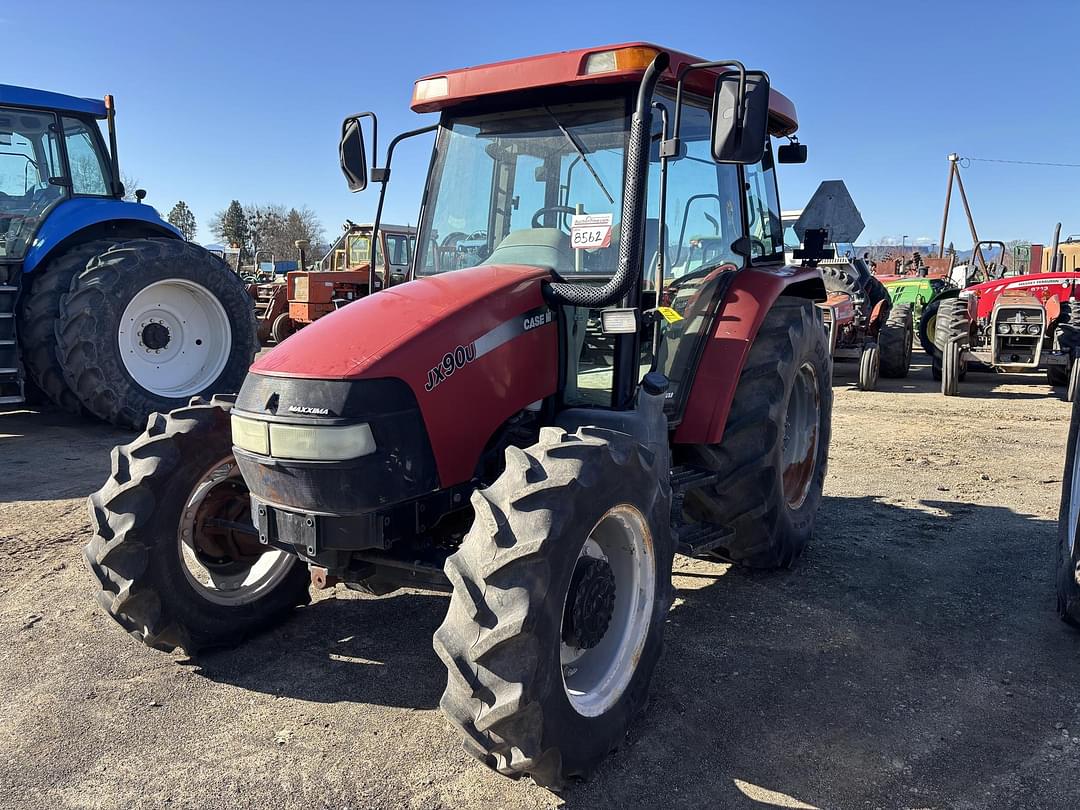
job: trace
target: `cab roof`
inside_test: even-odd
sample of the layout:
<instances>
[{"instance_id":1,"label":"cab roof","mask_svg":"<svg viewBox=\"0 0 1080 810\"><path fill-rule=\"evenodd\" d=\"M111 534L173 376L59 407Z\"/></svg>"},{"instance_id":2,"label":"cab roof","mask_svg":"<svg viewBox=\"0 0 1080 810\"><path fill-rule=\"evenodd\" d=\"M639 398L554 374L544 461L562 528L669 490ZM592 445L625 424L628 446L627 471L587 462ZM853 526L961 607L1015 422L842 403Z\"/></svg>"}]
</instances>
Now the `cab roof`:
<instances>
[{"instance_id":1,"label":"cab roof","mask_svg":"<svg viewBox=\"0 0 1080 810\"><path fill-rule=\"evenodd\" d=\"M107 113L104 101L99 99L77 97L59 93L11 85L0 84L0 105L6 105L54 110L88 115L100 119L106 118Z\"/></svg>"},{"instance_id":2,"label":"cab roof","mask_svg":"<svg viewBox=\"0 0 1080 810\"><path fill-rule=\"evenodd\" d=\"M502 94L554 86L581 86L638 82L655 54L666 50L670 59L669 66L661 76L661 83L673 87L679 70L685 65L707 60L646 42L630 42L528 57L432 74L423 77L415 82L411 109L420 113L440 111L468 102ZM770 89L770 134L783 136L792 134L799 128L794 103L775 88ZM683 85L690 91L708 96L712 94L715 78L723 70L702 70L688 75Z\"/></svg>"}]
</instances>

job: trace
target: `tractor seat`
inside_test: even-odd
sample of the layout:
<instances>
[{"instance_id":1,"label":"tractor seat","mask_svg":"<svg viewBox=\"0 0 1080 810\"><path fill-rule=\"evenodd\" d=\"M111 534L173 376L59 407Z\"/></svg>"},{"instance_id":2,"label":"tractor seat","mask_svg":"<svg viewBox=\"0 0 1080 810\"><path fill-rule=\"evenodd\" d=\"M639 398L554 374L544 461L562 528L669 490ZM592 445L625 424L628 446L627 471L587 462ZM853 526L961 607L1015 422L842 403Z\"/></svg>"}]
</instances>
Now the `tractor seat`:
<instances>
[{"instance_id":1,"label":"tractor seat","mask_svg":"<svg viewBox=\"0 0 1080 810\"><path fill-rule=\"evenodd\" d=\"M497 264L524 265L553 269L561 274L574 271L574 259L568 236L557 228L528 228L513 231L506 235L487 258L480 264L487 265Z\"/></svg>"}]
</instances>

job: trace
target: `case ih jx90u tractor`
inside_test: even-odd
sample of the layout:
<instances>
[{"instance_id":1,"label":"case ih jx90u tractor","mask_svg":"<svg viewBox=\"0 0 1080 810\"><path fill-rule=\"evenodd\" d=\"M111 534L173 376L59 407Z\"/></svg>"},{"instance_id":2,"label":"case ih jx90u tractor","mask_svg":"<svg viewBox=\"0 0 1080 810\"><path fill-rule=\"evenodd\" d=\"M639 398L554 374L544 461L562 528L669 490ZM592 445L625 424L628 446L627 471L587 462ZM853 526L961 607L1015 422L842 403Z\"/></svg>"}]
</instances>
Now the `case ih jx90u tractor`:
<instances>
[{"instance_id":1,"label":"case ih jx90u tractor","mask_svg":"<svg viewBox=\"0 0 1080 810\"><path fill-rule=\"evenodd\" d=\"M407 135L436 131L410 281L344 307L299 332L255 362L237 398L201 402L150 418L144 435L113 453L111 478L89 501L95 534L86 551L103 607L134 636L154 648L194 650L238 641L308 600L309 578L380 594L405 586L443 588L452 594L433 646L449 672L441 706L476 758L509 777L527 774L553 789L590 772L620 739L647 696L670 603L672 554L709 555L759 568L791 565L810 538L825 476L832 399L828 342L814 303L826 293L814 262L785 267L771 140L796 132L795 107L762 74L733 61L707 62L644 43L548 55L434 75L415 83L413 110L440 113L439 123L393 139L384 166L368 168L360 114L344 123L340 161L352 188L386 180L395 146ZM696 285L680 312L657 306L672 233L716 232L728 248L671 283ZM589 330L610 340L612 363L584 344ZM802 160L803 146L783 145L777 157Z\"/></svg>"},{"instance_id":2,"label":"case ih jx90u tractor","mask_svg":"<svg viewBox=\"0 0 1080 810\"><path fill-rule=\"evenodd\" d=\"M195 396L237 389L256 350L254 316L242 281L217 257L185 240L148 205L124 201L117 156L112 97L101 101L0 84L0 404L22 403L29 387L70 412L84 410L115 424L141 428L151 412L173 409ZM108 149L97 124L107 120Z\"/></svg>"}]
</instances>

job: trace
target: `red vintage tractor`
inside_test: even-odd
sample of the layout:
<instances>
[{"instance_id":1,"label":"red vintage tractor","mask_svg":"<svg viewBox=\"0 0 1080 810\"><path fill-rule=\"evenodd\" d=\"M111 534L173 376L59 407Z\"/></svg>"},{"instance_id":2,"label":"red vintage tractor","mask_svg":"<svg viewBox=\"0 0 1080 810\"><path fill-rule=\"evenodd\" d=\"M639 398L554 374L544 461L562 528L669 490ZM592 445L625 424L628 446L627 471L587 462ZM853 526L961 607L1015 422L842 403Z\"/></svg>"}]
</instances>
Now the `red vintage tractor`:
<instances>
[{"instance_id":1,"label":"red vintage tractor","mask_svg":"<svg viewBox=\"0 0 1080 810\"><path fill-rule=\"evenodd\" d=\"M637 43L547 55L428 76L414 85L413 110L440 113L439 123L392 139L383 167L368 166L361 113L343 122L341 168L355 191L380 181L380 213L394 150L403 138L435 130L438 139L424 194L410 281L331 313L258 359L237 397L204 402L150 418L145 434L113 453L112 476L89 501L95 535L85 550L102 605L131 634L153 648L197 650L231 644L278 621L309 598L309 584L340 583L378 595L409 586L450 590L449 608L433 644L448 673L441 706L475 758L508 777L527 775L554 789L589 773L622 738L647 696L672 598L672 554L706 555L760 568L791 565L811 538L826 471L832 404L828 342L814 303L826 294L813 258L785 267L771 139L796 132L795 108L760 72ZM715 230L727 248L670 284L696 286L680 313L664 307L669 228L689 234ZM610 340L612 364L583 349L589 329ZM779 160L804 161L806 147L784 144Z\"/></svg>"},{"instance_id":2,"label":"red vintage tractor","mask_svg":"<svg viewBox=\"0 0 1080 810\"><path fill-rule=\"evenodd\" d=\"M968 287L956 297L942 299L937 312L933 338L936 349L933 368L934 376L940 376L942 393L947 396L956 395L971 363L983 368L1008 372L1045 369L1051 385L1065 387L1067 401L1074 401L1080 391L1080 309L1080 272L1059 272L1013 276L991 280Z\"/></svg>"}]
</instances>

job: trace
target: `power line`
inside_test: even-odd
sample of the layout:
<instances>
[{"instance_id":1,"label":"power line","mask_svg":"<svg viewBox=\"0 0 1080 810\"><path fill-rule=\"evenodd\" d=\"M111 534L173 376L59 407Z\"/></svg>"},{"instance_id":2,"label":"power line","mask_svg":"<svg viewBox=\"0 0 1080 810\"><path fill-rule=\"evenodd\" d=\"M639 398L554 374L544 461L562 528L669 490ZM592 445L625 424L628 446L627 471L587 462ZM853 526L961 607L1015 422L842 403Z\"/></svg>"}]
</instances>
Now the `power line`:
<instances>
[{"instance_id":1,"label":"power line","mask_svg":"<svg viewBox=\"0 0 1080 810\"><path fill-rule=\"evenodd\" d=\"M1019 160L997 159L990 159L964 156L961 160L1010 164L1057 167L1074 168L1080 168L1080 163L1066 163L1048 162Z\"/></svg>"}]
</instances>

